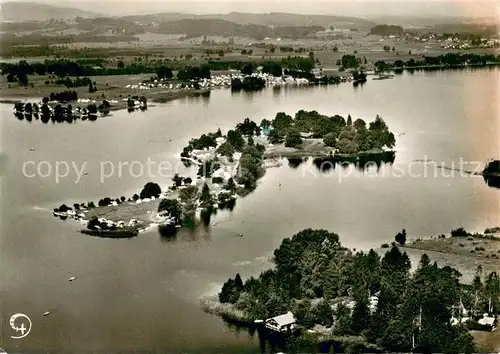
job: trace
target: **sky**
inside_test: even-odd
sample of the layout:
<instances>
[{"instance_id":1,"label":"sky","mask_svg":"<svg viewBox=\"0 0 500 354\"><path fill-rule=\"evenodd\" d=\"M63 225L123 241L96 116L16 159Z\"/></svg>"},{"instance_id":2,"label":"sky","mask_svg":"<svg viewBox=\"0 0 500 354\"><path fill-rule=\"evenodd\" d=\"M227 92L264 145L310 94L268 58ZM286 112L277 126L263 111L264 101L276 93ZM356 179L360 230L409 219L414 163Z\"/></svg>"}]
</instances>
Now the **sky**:
<instances>
[{"instance_id":1,"label":"sky","mask_svg":"<svg viewBox=\"0 0 500 354\"><path fill-rule=\"evenodd\" d=\"M500 19L500 0L481 0L477 1L457 0L388 0L384 1L348 0L311 0L307 1L301 0L271 0L267 1L231 0L186 0L182 1L160 0L99 0L41 0L40 2L56 5L61 5L99 12L108 12L116 15L164 12L178 12L200 14L212 13L245 12L257 13L270 12L282 12L306 14L321 14L351 16L366 18L389 15L406 16L427 16L495 17ZM17 1L31 1L29 0L13 0Z\"/></svg>"}]
</instances>

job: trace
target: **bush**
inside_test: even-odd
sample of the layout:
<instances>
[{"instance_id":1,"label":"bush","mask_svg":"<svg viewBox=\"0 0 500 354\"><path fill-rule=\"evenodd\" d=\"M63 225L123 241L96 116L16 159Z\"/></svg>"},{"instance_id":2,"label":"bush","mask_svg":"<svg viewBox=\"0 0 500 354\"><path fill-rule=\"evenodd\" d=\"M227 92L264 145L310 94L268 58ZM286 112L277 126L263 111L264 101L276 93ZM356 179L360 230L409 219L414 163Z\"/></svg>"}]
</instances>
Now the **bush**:
<instances>
[{"instance_id":1,"label":"bush","mask_svg":"<svg viewBox=\"0 0 500 354\"><path fill-rule=\"evenodd\" d=\"M139 199L139 195L135 194L134 194L132 198L135 202L136 201Z\"/></svg>"},{"instance_id":2,"label":"bush","mask_svg":"<svg viewBox=\"0 0 500 354\"><path fill-rule=\"evenodd\" d=\"M159 197L162 191L161 190L160 186L157 184L152 182L148 182L144 187L140 194L140 199L155 197Z\"/></svg>"}]
</instances>

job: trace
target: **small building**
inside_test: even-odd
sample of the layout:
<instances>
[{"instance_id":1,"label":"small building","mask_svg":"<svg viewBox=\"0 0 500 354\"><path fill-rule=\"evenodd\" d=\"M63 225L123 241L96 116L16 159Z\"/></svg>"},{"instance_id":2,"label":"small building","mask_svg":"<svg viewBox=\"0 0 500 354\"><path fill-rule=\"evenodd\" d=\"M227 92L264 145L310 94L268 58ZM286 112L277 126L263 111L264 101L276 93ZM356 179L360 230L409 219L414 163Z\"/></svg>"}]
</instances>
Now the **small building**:
<instances>
[{"instance_id":1,"label":"small building","mask_svg":"<svg viewBox=\"0 0 500 354\"><path fill-rule=\"evenodd\" d=\"M294 324L296 323L296 320L292 312L289 311L285 314L281 315L270 318L265 321L265 327L271 330L279 332L285 332L294 328Z\"/></svg>"}]
</instances>

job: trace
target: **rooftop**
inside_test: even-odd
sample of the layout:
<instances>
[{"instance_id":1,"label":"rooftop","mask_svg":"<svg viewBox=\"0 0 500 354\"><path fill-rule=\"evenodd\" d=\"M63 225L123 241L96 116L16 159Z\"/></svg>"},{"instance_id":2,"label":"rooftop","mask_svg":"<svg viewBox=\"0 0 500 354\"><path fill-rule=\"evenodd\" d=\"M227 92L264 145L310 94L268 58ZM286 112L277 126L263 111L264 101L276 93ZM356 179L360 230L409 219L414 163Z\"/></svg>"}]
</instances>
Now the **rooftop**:
<instances>
[{"instance_id":1,"label":"rooftop","mask_svg":"<svg viewBox=\"0 0 500 354\"><path fill-rule=\"evenodd\" d=\"M266 320L266 322L272 320L276 321L277 324L282 327L282 326L286 326L292 324L293 324L297 321L296 320L292 312L289 311L285 314L281 315L270 318Z\"/></svg>"}]
</instances>

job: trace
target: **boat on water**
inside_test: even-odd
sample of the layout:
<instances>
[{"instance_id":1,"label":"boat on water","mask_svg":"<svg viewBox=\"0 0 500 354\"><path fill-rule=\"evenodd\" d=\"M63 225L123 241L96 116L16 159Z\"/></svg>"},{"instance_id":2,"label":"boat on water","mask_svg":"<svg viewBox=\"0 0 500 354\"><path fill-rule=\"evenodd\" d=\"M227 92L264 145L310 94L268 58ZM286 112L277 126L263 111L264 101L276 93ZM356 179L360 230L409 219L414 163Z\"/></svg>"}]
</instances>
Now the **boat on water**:
<instances>
[{"instance_id":1,"label":"boat on water","mask_svg":"<svg viewBox=\"0 0 500 354\"><path fill-rule=\"evenodd\" d=\"M386 74L379 74L378 76L373 78L373 80L379 80L390 79L394 78L394 75Z\"/></svg>"},{"instance_id":2,"label":"boat on water","mask_svg":"<svg viewBox=\"0 0 500 354\"><path fill-rule=\"evenodd\" d=\"M43 316L46 316L50 314L52 312L49 311L47 311L43 313Z\"/></svg>"}]
</instances>

